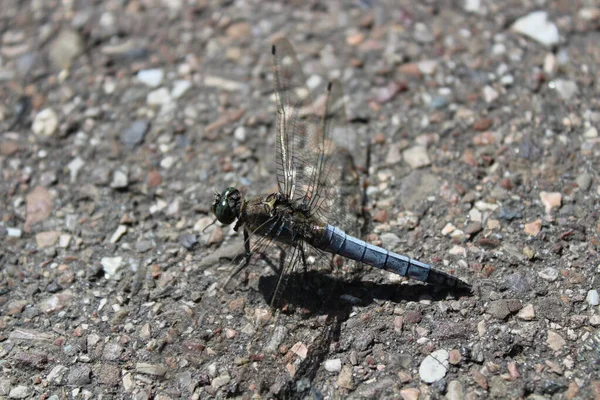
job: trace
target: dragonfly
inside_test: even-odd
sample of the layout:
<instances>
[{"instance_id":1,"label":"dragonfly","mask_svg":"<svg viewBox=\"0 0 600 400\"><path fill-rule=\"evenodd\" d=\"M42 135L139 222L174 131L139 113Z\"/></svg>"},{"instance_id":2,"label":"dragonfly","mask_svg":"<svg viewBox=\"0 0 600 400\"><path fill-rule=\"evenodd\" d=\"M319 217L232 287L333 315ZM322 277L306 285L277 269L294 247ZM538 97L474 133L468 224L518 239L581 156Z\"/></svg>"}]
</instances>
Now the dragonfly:
<instances>
[{"instance_id":1,"label":"dragonfly","mask_svg":"<svg viewBox=\"0 0 600 400\"><path fill-rule=\"evenodd\" d=\"M228 187L220 193L215 192L211 209L217 220L224 225L235 223L233 231L243 230L245 258L231 276L235 275L249 264L252 254L258 253L274 241L284 249L285 259L280 265L279 277L275 292L279 290L287 274L295 269L300 262L307 270L307 254L316 254L318 260L339 256L399 275L449 289L470 290L472 286L457 277L425 263L366 242L358 238L361 201L356 201L359 179L350 149L356 145L355 138L346 131L346 118L343 89L339 80L332 80L327 85L323 110L318 111L306 83L306 79L293 47L286 38L280 38L272 43L272 63L277 111L275 156L276 160L277 192L251 197L244 197L238 188Z\"/></svg>"}]
</instances>

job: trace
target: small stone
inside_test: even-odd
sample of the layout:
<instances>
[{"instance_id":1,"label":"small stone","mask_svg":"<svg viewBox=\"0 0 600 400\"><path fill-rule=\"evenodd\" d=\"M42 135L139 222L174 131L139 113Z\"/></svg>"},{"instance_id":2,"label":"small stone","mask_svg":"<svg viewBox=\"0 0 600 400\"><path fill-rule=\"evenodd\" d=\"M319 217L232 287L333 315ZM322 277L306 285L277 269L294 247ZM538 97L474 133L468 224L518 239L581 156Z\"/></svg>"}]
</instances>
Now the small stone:
<instances>
[{"instance_id":1,"label":"small stone","mask_svg":"<svg viewBox=\"0 0 600 400\"><path fill-rule=\"evenodd\" d=\"M77 176L79 172L79 171L85 164L85 162L78 156L66 165L70 173L70 179L72 183L76 182Z\"/></svg>"},{"instance_id":2,"label":"small stone","mask_svg":"<svg viewBox=\"0 0 600 400\"><path fill-rule=\"evenodd\" d=\"M511 30L528 37L548 47L558 44L560 38L558 29L556 25L548 20L548 13L545 11L535 11L515 21L511 27Z\"/></svg>"},{"instance_id":3,"label":"small stone","mask_svg":"<svg viewBox=\"0 0 600 400\"><path fill-rule=\"evenodd\" d=\"M111 187L115 189L122 189L127 188L128 184L129 184L128 179L127 173L121 170L115 170L113 174L113 178L111 183L110 184Z\"/></svg>"},{"instance_id":4,"label":"small stone","mask_svg":"<svg viewBox=\"0 0 600 400\"><path fill-rule=\"evenodd\" d=\"M466 0L464 3L464 10L471 13L479 13L481 8L481 0Z\"/></svg>"},{"instance_id":5,"label":"small stone","mask_svg":"<svg viewBox=\"0 0 600 400\"><path fill-rule=\"evenodd\" d=\"M535 313L534 306L531 304L527 304L518 312L517 317L521 319L526 321L530 321L534 319L535 317Z\"/></svg>"},{"instance_id":6,"label":"small stone","mask_svg":"<svg viewBox=\"0 0 600 400\"><path fill-rule=\"evenodd\" d=\"M66 367L62 365L56 365L50 372L46 377L47 381L52 383L53 384L57 385L61 385L63 381L64 376L67 372L67 367Z\"/></svg>"},{"instance_id":7,"label":"small stone","mask_svg":"<svg viewBox=\"0 0 600 400\"><path fill-rule=\"evenodd\" d=\"M302 342L298 342L294 344L290 350L293 353L297 355L302 359L306 359L306 358L308 354L308 350L307 346L303 343Z\"/></svg>"},{"instance_id":8,"label":"small stone","mask_svg":"<svg viewBox=\"0 0 600 400\"><path fill-rule=\"evenodd\" d=\"M401 240L396 234L392 233L385 233L380 236L382 243L383 247L391 251L395 249L397 249L401 242Z\"/></svg>"},{"instance_id":9,"label":"small stone","mask_svg":"<svg viewBox=\"0 0 600 400\"><path fill-rule=\"evenodd\" d=\"M341 371L342 366L341 359L337 358L339 359L330 359L325 361L323 365L324 365L325 370L329 372L337 372Z\"/></svg>"},{"instance_id":10,"label":"small stone","mask_svg":"<svg viewBox=\"0 0 600 400\"><path fill-rule=\"evenodd\" d=\"M135 384L133 377L131 373L128 373L123 376L122 381L123 387L126 392L128 392L132 390Z\"/></svg>"},{"instance_id":11,"label":"small stone","mask_svg":"<svg viewBox=\"0 0 600 400\"><path fill-rule=\"evenodd\" d=\"M494 89L490 86L488 85L483 88L483 93L484 99L487 103L491 103L495 101L499 96L499 93Z\"/></svg>"},{"instance_id":12,"label":"small stone","mask_svg":"<svg viewBox=\"0 0 600 400\"><path fill-rule=\"evenodd\" d=\"M288 330L285 326L280 325L276 326L270 339L266 347L265 346L265 351L269 353L275 353L279 348L279 347L288 334Z\"/></svg>"},{"instance_id":13,"label":"small stone","mask_svg":"<svg viewBox=\"0 0 600 400\"><path fill-rule=\"evenodd\" d=\"M453 365L458 365L462 359L462 357L460 351L456 349L454 349L449 352L449 363Z\"/></svg>"},{"instance_id":14,"label":"small stone","mask_svg":"<svg viewBox=\"0 0 600 400\"><path fill-rule=\"evenodd\" d=\"M127 226L123 225L119 225L117 229L113 234L110 239L110 243L116 243L126 234L128 230Z\"/></svg>"},{"instance_id":15,"label":"small stone","mask_svg":"<svg viewBox=\"0 0 600 400\"><path fill-rule=\"evenodd\" d=\"M589 290L586 296L586 302L591 306L597 306L599 303L599 294L597 290Z\"/></svg>"},{"instance_id":16,"label":"small stone","mask_svg":"<svg viewBox=\"0 0 600 400\"><path fill-rule=\"evenodd\" d=\"M26 196L26 209L27 215L25 223L25 232L29 232L33 225L44 220L49 217L52 212L53 202L50 194L47 189L41 186L37 186Z\"/></svg>"},{"instance_id":17,"label":"small stone","mask_svg":"<svg viewBox=\"0 0 600 400\"><path fill-rule=\"evenodd\" d=\"M420 390L416 388L406 388L401 390L400 391L400 396L401 396L403 400L417 400L420 398L420 394L421 394Z\"/></svg>"},{"instance_id":18,"label":"small stone","mask_svg":"<svg viewBox=\"0 0 600 400\"><path fill-rule=\"evenodd\" d=\"M427 153L427 150L425 146L414 146L402 152L403 159L408 163L411 168L415 169L427 166L431 164L431 161Z\"/></svg>"},{"instance_id":19,"label":"small stone","mask_svg":"<svg viewBox=\"0 0 600 400\"><path fill-rule=\"evenodd\" d=\"M0 155L7 156L11 156L18 152L19 148L19 146L17 142L13 141L2 141L4 142L0 142Z\"/></svg>"},{"instance_id":20,"label":"small stone","mask_svg":"<svg viewBox=\"0 0 600 400\"><path fill-rule=\"evenodd\" d=\"M28 303L26 300L15 300L10 302L6 305L7 315L13 316L21 313L22 311Z\"/></svg>"},{"instance_id":21,"label":"small stone","mask_svg":"<svg viewBox=\"0 0 600 400\"><path fill-rule=\"evenodd\" d=\"M553 331L549 330L547 332L547 342L549 347L555 351L559 351L560 350L565 346L566 346L566 341L557 333Z\"/></svg>"},{"instance_id":22,"label":"small stone","mask_svg":"<svg viewBox=\"0 0 600 400\"><path fill-rule=\"evenodd\" d=\"M102 359L108 361L116 361L120 359L122 351L123 351L123 346L117 343L109 342L104 347L102 354Z\"/></svg>"},{"instance_id":23,"label":"small stone","mask_svg":"<svg viewBox=\"0 0 600 400\"><path fill-rule=\"evenodd\" d=\"M147 132L149 127L149 122L145 120L136 120L124 130L122 132L120 136L120 141L128 147L132 148L142 143Z\"/></svg>"},{"instance_id":24,"label":"small stone","mask_svg":"<svg viewBox=\"0 0 600 400\"><path fill-rule=\"evenodd\" d=\"M421 69L419 67L418 63L406 63L399 66L398 70L401 74L406 75L417 78L421 77L422 73Z\"/></svg>"},{"instance_id":25,"label":"small stone","mask_svg":"<svg viewBox=\"0 0 600 400\"><path fill-rule=\"evenodd\" d=\"M352 376L353 371L351 366L347 365L344 365L336 381L336 382L339 387L351 390L354 388Z\"/></svg>"},{"instance_id":26,"label":"small stone","mask_svg":"<svg viewBox=\"0 0 600 400\"><path fill-rule=\"evenodd\" d=\"M137 74L137 79L142 83L150 87L155 88L159 86L163 82L164 74L164 70L156 68L158 69L152 69L140 70Z\"/></svg>"},{"instance_id":27,"label":"small stone","mask_svg":"<svg viewBox=\"0 0 600 400\"><path fill-rule=\"evenodd\" d=\"M432 75L434 74L436 70L438 65L438 61L436 60L423 60L418 62L418 68L421 73L425 75Z\"/></svg>"},{"instance_id":28,"label":"small stone","mask_svg":"<svg viewBox=\"0 0 600 400\"><path fill-rule=\"evenodd\" d=\"M198 242L197 238L194 234L186 233L187 234L182 234L180 238L180 242L186 249L191 250Z\"/></svg>"},{"instance_id":29,"label":"small stone","mask_svg":"<svg viewBox=\"0 0 600 400\"><path fill-rule=\"evenodd\" d=\"M60 236L60 232L56 231L49 231L37 233L35 237L37 246L40 248L45 248L50 247L55 245L58 240Z\"/></svg>"},{"instance_id":30,"label":"small stone","mask_svg":"<svg viewBox=\"0 0 600 400\"><path fill-rule=\"evenodd\" d=\"M101 263L104 272L107 279L112 279L119 280L121 277L121 268L123 264L123 257L105 257L101 259Z\"/></svg>"},{"instance_id":31,"label":"small stone","mask_svg":"<svg viewBox=\"0 0 600 400\"><path fill-rule=\"evenodd\" d=\"M493 122L492 119L488 118L483 118L478 120L473 124L473 128L476 130L481 131L485 131L490 128Z\"/></svg>"},{"instance_id":32,"label":"small stone","mask_svg":"<svg viewBox=\"0 0 600 400\"><path fill-rule=\"evenodd\" d=\"M542 223L541 219L537 220L527 224L525 224L524 228L524 232L530 236L535 236L541 231Z\"/></svg>"},{"instance_id":33,"label":"small stone","mask_svg":"<svg viewBox=\"0 0 600 400\"><path fill-rule=\"evenodd\" d=\"M576 178L576 182L579 187L582 191L586 191L590 188L592 180L592 178L590 174L586 172L585 172L581 174Z\"/></svg>"},{"instance_id":34,"label":"small stone","mask_svg":"<svg viewBox=\"0 0 600 400\"><path fill-rule=\"evenodd\" d=\"M22 399L29 398L30 396L30 389L26 386L24 386L20 385L15 387L10 390L8 397L11 399Z\"/></svg>"},{"instance_id":35,"label":"small stone","mask_svg":"<svg viewBox=\"0 0 600 400\"><path fill-rule=\"evenodd\" d=\"M49 58L56 67L63 69L69 69L74 59L82 52L84 47L83 40L79 33L71 29L63 29L50 44L49 49Z\"/></svg>"},{"instance_id":36,"label":"small stone","mask_svg":"<svg viewBox=\"0 0 600 400\"><path fill-rule=\"evenodd\" d=\"M562 196L560 192L549 192L541 191L540 194L540 198L545 208L546 215L551 213L552 209L560 207L562 200Z\"/></svg>"},{"instance_id":37,"label":"small stone","mask_svg":"<svg viewBox=\"0 0 600 400\"><path fill-rule=\"evenodd\" d=\"M231 378L229 375L225 374L217 377L213 379L211 383L211 387L216 390L226 385L230 382Z\"/></svg>"},{"instance_id":38,"label":"small stone","mask_svg":"<svg viewBox=\"0 0 600 400\"><path fill-rule=\"evenodd\" d=\"M245 21L240 21L242 22L237 22L232 24L227 28L225 32L227 36L233 39L238 40L246 40L252 38L252 29L250 23Z\"/></svg>"},{"instance_id":39,"label":"small stone","mask_svg":"<svg viewBox=\"0 0 600 400\"><path fill-rule=\"evenodd\" d=\"M91 383L91 367L84 365L77 365L79 366L72 367L69 372L67 376L67 384L73 386L80 386L87 385Z\"/></svg>"},{"instance_id":40,"label":"small stone","mask_svg":"<svg viewBox=\"0 0 600 400\"><path fill-rule=\"evenodd\" d=\"M52 313L57 312L71 305L73 298L73 293L68 290L63 291L65 292L55 294L50 297L43 300L39 303L39 309L44 312L49 314Z\"/></svg>"},{"instance_id":41,"label":"small stone","mask_svg":"<svg viewBox=\"0 0 600 400\"><path fill-rule=\"evenodd\" d=\"M448 358L449 360L449 352L443 349L441 349L431 353L424 359L419 368L420 379L427 383L432 383L441 380L447 373L449 365Z\"/></svg>"},{"instance_id":42,"label":"small stone","mask_svg":"<svg viewBox=\"0 0 600 400\"><path fill-rule=\"evenodd\" d=\"M487 312L494 317L500 320L507 318L511 314L521 309L521 302L517 299L501 299L499 300L495 300L490 302L487 309Z\"/></svg>"},{"instance_id":43,"label":"small stone","mask_svg":"<svg viewBox=\"0 0 600 400\"><path fill-rule=\"evenodd\" d=\"M149 106L160 106L168 104L172 102L171 95L167 88L163 87L150 92L147 96L146 101Z\"/></svg>"},{"instance_id":44,"label":"small stone","mask_svg":"<svg viewBox=\"0 0 600 400\"><path fill-rule=\"evenodd\" d=\"M121 370L118 366L109 364L103 364L99 371L98 377L98 381L103 385L115 387L119 384L121 377Z\"/></svg>"},{"instance_id":45,"label":"small stone","mask_svg":"<svg viewBox=\"0 0 600 400\"><path fill-rule=\"evenodd\" d=\"M539 271L538 275L543 279L549 282L553 282L557 280L559 276L559 272L556 268L550 267L548 267L544 269L540 271Z\"/></svg>"},{"instance_id":46,"label":"small stone","mask_svg":"<svg viewBox=\"0 0 600 400\"><path fill-rule=\"evenodd\" d=\"M583 136L587 139L594 139L598 137L599 135L597 128L596 128L592 126L593 127L591 127L585 131Z\"/></svg>"},{"instance_id":47,"label":"small stone","mask_svg":"<svg viewBox=\"0 0 600 400\"><path fill-rule=\"evenodd\" d=\"M571 100L578 90L577 83L574 81L559 79L554 81L555 88L561 98L566 101Z\"/></svg>"},{"instance_id":48,"label":"small stone","mask_svg":"<svg viewBox=\"0 0 600 400\"><path fill-rule=\"evenodd\" d=\"M453 380L448 383L448 384L446 396L446 400L461 400L465 398L463 384L458 380Z\"/></svg>"},{"instance_id":49,"label":"small stone","mask_svg":"<svg viewBox=\"0 0 600 400\"><path fill-rule=\"evenodd\" d=\"M177 99L181 97L191 88L192 84L190 81L186 80L176 80L173 85L173 87L171 91L171 96L173 99Z\"/></svg>"},{"instance_id":50,"label":"small stone","mask_svg":"<svg viewBox=\"0 0 600 400\"><path fill-rule=\"evenodd\" d=\"M138 373L156 376L163 376L167 373L168 368L162 365L157 364L141 363L136 363L136 370Z\"/></svg>"},{"instance_id":51,"label":"small stone","mask_svg":"<svg viewBox=\"0 0 600 400\"><path fill-rule=\"evenodd\" d=\"M50 108L46 108L37 113L35 117L31 128L34 133L39 136L44 136L48 137L53 135L56 131L59 123L57 114Z\"/></svg>"}]
</instances>

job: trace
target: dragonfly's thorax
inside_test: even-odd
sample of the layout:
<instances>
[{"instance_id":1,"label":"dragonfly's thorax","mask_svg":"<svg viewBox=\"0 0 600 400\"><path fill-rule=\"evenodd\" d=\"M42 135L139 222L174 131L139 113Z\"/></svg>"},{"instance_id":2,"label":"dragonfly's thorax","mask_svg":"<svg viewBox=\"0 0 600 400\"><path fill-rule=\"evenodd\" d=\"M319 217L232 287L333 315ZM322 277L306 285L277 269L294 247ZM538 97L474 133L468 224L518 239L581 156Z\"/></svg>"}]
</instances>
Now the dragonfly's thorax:
<instances>
[{"instance_id":1,"label":"dragonfly's thorax","mask_svg":"<svg viewBox=\"0 0 600 400\"><path fill-rule=\"evenodd\" d=\"M239 221L244 224L250 232L262 236L267 236L284 243L291 244L295 244L300 240L310 242L314 239L315 235L319 235L319 230L325 225L310 213L308 208L301 202L295 202L288 199L280 193L273 193L266 196L262 196L246 199L240 215Z\"/></svg>"}]
</instances>

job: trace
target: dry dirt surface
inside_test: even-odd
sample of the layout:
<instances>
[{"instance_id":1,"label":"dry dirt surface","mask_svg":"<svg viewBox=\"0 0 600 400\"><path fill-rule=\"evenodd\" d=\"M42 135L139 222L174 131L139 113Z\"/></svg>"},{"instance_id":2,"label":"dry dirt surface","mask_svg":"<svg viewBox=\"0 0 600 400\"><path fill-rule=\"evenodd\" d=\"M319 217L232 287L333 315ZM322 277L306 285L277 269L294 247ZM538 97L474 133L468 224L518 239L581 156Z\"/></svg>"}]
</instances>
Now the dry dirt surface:
<instances>
[{"instance_id":1,"label":"dry dirt surface","mask_svg":"<svg viewBox=\"0 0 600 400\"><path fill-rule=\"evenodd\" d=\"M411 2L386 0L289 2L181 0L1 0L0 15L0 399L151 399L266 398L477 399L489 398L600 399L600 311L599 307L600 159L600 8L596 0L514 1L471 0ZM345 85L348 128L361 133L371 145L366 210L371 217L364 239L432 264L474 284L473 293L449 292L365 267L359 274L316 268L290 273L280 306L269 307L276 275L268 257L258 258L223 290L244 237L228 226L210 225L213 190L235 185L249 196L274 191L275 113L270 43L283 35L293 43L316 99L331 78Z\"/></svg>"}]
</instances>

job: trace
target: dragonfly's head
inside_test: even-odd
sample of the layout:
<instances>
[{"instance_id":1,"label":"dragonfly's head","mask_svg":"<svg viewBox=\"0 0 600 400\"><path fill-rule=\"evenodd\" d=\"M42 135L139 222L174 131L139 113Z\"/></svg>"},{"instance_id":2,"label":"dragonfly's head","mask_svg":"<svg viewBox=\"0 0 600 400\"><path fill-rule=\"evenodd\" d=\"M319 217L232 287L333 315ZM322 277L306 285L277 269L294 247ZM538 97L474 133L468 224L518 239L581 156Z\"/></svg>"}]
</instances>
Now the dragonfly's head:
<instances>
[{"instance_id":1,"label":"dragonfly's head","mask_svg":"<svg viewBox=\"0 0 600 400\"><path fill-rule=\"evenodd\" d=\"M242 197L240 191L233 187L228 187L220 194L215 192L211 209L217 220L223 224L228 225L232 223L237 218L238 218L242 202Z\"/></svg>"}]
</instances>

